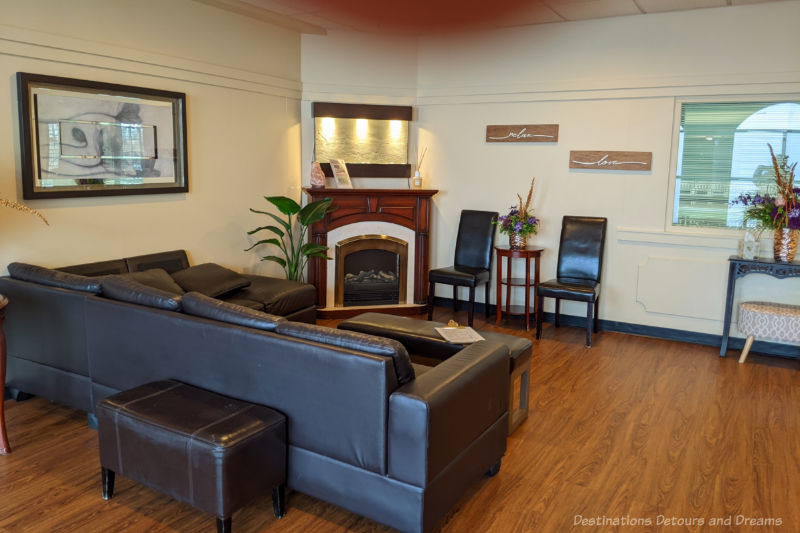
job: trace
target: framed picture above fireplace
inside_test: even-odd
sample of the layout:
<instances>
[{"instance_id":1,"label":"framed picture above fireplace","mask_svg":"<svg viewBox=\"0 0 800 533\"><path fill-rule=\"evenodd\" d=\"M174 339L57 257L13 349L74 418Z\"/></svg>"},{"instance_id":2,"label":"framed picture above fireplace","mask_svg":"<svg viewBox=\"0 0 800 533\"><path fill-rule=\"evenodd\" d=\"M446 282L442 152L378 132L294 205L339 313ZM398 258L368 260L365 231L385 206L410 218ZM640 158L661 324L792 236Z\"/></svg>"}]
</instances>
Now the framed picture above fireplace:
<instances>
[{"instance_id":1,"label":"framed picture above fireplace","mask_svg":"<svg viewBox=\"0 0 800 533\"><path fill-rule=\"evenodd\" d=\"M186 135L186 94L153 89L26 73L17 73L23 197L29 199L188 192Z\"/></svg>"}]
</instances>

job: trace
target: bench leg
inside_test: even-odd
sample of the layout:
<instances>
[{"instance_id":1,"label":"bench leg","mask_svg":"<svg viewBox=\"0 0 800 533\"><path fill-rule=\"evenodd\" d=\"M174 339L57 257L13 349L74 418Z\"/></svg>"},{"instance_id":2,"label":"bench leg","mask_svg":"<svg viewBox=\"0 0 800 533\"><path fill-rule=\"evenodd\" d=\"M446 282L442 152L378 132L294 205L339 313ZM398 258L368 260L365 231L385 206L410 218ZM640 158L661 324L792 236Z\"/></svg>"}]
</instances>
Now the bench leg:
<instances>
[{"instance_id":1,"label":"bench leg","mask_svg":"<svg viewBox=\"0 0 800 533\"><path fill-rule=\"evenodd\" d=\"M114 471L105 468L101 468L102 492L102 496L104 500L110 500L113 496L114 491L115 473Z\"/></svg>"},{"instance_id":2,"label":"bench leg","mask_svg":"<svg viewBox=\"0 0 800 533\"><path fill-rule=\"evenodd\" d=\"M286 507L285 486L286 485L282 484L273 488L272 499L273 497L273 508L275 517L280 519L284 517L286 513Z\"/></svg>"},{"instance_id":3,"label":"bench leg","mask_svg":"<svg viewBox=\"0 0 800 533\"><path fill-rule=\"evenodd\" d=\"M221 518L217 517L216 520L217 529L217 533L231 533L232 529L232 521L231 517Z\"/></svg>"},{"instance_id":4,"label":"bench leg","mask_svg":"<svg viewBox=\"0 0 800 533\"><path fill-rule=\"evenodd\" d=\"M746 338L746 341L742 351L738 362L743 364L746 360L750 350L754 341L754 337L755 336L751 335Z\"/></svg>"}]
</instances>

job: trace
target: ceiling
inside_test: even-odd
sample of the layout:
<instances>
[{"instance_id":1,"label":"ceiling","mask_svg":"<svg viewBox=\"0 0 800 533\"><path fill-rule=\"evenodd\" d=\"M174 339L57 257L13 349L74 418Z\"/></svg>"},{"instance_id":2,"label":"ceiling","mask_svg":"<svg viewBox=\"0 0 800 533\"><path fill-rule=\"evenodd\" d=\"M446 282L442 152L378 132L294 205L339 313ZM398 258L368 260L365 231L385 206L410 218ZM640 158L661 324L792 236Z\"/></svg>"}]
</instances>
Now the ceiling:
<instances>
[{"instance_id":1,"label":"ceiling","mask_svg":"<svg viewBox=\"0 0 800 533\"><path fill-rule=\"evenodd\" d=\"M329 30L345 30L376 33L411 34L417 35L477 28L499 28L612 17L731 6L779 1L785 0L497 0L493 2L486 0L405 0L401 2L354 0L194 0L199 2L299 31L303 33L324 34Z\"/></svg>"}]
</instances>

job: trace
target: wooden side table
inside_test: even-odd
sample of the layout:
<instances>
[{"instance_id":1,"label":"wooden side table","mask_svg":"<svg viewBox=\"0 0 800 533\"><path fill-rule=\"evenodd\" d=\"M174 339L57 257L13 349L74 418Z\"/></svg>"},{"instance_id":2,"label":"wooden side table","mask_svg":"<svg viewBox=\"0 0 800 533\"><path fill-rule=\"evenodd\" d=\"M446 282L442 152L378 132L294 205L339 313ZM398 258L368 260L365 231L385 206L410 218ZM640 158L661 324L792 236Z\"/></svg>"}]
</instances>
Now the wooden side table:
<instances>
[{"instance_id":1,"label":"wooden side table","mask_svg":"<svg viewBox=\"0 0 800 533\"><path fill-rule=\"evenodd\" d=\"M0 294L0 455L7 455L11 450L8 441L5 425L3 400L5 387L6 367L6 340L5 333L3 329L3 324L5 317L5 309L8 303L8 299Z\"/></svg>"},{"instance_id":2,"label":"wooden side table","mask_svg":"<svg viewBox=\"0 0 800 533\"><path fill-rule=\"evenodd\" d=\"M539 259L543 250L539 248L528 247L521 249L513 249L506 245L495 246L497 270L497 297L497 312L496 325L500 324L504 314L511 316L524 316L526 331L530 331L531 317L536 311L535 307L536 295L531 298L530 289L538 287L540 279L540 270ZM511 295L511 288L515 286L524 287L525 295L525 301L524 306L510 305ZM512 262L513 258L525 258L525 276L516 278L512 276ZM506 277L503 277L502 258L506 258ZM532 258L534 262L534 275L532 283L530 264ZM503 310L503 286L505 286L505 307Z\"/></svg>"}]
</instances>

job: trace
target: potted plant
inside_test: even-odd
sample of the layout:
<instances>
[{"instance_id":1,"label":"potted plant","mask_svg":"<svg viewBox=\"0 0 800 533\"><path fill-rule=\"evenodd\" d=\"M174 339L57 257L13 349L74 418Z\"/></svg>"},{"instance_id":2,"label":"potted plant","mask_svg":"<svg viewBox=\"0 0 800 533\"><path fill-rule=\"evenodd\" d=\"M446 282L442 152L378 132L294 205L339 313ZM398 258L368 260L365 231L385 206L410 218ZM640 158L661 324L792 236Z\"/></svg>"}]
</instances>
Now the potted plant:
<instances>
[{"instance_id":1,"label":"potted plant","mask_svg":"<svg viewBox=\"0 0 800 533\"><path fill-rule=\"evenodd\" d=\"M261 258L262 261L272 261L282 266L288 280L302 281L304 270L310 257L316 257L324 259L332 259L326 255L328 246L305 242L308 227L324 218L326 214L334 210L331 206L332 198L326 198L312 202L303 207L293 200L282 196L263 197L287 217L284 219L275 214L250 208L251 212L267 215L275 220L280 226L271 225L261 226L246 233L252 235L263 230L273 233L276 237L260 240L244 251L248 251L262 244L270 244L278 247L282 256L268 255Z\"/></svg>"},{"instance_id":2,"label":"potted plant","mask_svg":"<svg viewBox=\"0 0 800 533\"><path fill-rule=\"evenodd\" d=\"M779 163L770 144L768 144L771 156L775 178L775 189L774 193L741 194L731 205L745 205L744 220L745 224L751 221L755 222L757 230L769 229L774 231L774 260L788 262L794 259L796 252L800 227L800 188L794 187L794 176L797 162L790 166L786 160Z\"/></svg>"},{"instance_id":3,"label":"potted plant","mask_svg":"<svg viewBox=\"0 0 800 533\"><path fill-rule=\"evenodd\" d=\"M533 214L531 203L535 179L533 177L526 201L523 203L521 195L517 195L519 200L519 205L511 205L508 215L500 215L495 223L499 228L499 231L509 235L509 247L516 249L521 249L527 246L527 237L537 233L539 221Z\"/></svg>"}]
</instances>

